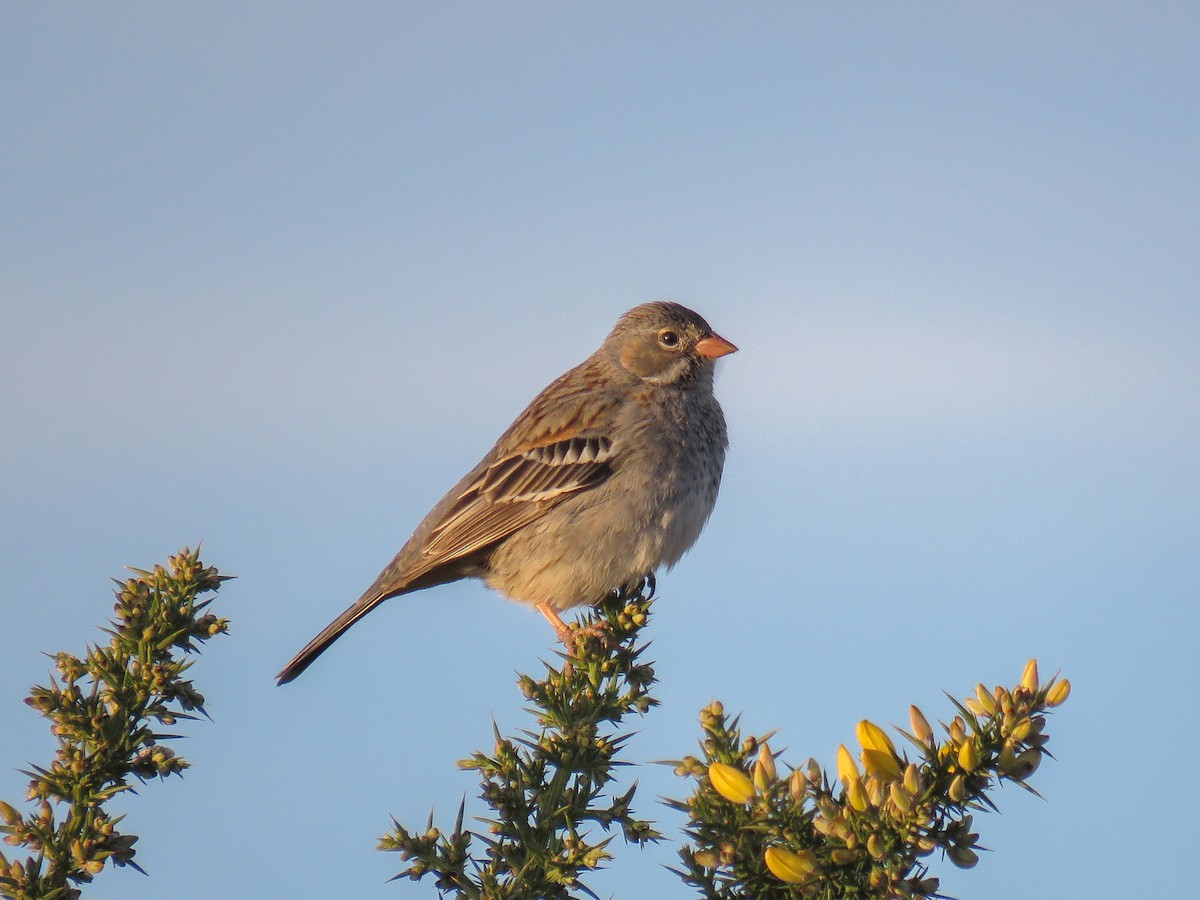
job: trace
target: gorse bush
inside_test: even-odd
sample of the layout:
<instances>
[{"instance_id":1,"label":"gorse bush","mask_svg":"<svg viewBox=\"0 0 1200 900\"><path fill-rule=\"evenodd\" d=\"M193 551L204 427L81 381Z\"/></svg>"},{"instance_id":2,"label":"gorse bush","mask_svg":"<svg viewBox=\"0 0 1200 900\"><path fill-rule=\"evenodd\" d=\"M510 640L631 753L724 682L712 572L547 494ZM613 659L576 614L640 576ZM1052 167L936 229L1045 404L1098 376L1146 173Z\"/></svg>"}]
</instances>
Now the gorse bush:
<instances>
[{"instance_id":1,"label":"gorse bush","mask_svg":"<svg viewBox=\"0 0 1200 900\"><path fill-rule=\"evenodd\" d=\"M690 795L666 803L688 817L677 873L690 891L708 900L939 898L939 880L928 867L935 852L964 869L978 863L975 813L996 808L989 794L1006 780L1033 791L1028 782L1047 753L1047 717L1071 692L1067 680L1041 680L1034 660L1014 687L978 685L937 732L918 708L910 708L905 753L882 728L864 719L857 728L858 754L839 746L835 773L827 773L814 759L790 768L769 747L769 736L746 736L717 700L701 711L701 753L671 764L690 784ZM652 710L655 674L640 635L650 620L652 599L641 592L612 597L571 626L567 648L539 679L522 674L517 682L537 727L506 738L494 727L491 751L476 751L459 765L478 774L486 812L465 828L465 799L449 832L436 827L432 814L420 830L396 823L378 844L407 863L397 877L431 881L439 895L475 900L555 900L594 895L585 877L612 862L611 843L618 835L636 846L663 839L651 822L633 812L637 783L617 789L630 716ZM104 804L139 783L180 774L189 765L168 744L177 735L161 730L204 713L204 699L186 675L202 642L228 631L228 622L206 611L223 578L186 549L163 565L119 582L108 644L89 647L83 658L62 652L52 657L58 675L50 685L33 687L27 703L48 719L59 746L50 765L29 769L31 813L0 802L4 843L29 852L22 860L0 855L0 895L13 900L70 900L109 864L134 866L136 835L121 832Z\"/></svg>"},{"instance_id":2,"label":"gorse bush","mask_svg":"<svg viewBox=\"0 0 1200 900\"><path fill-rule=\"evenodd\" d=\"M627 715L644 713L657 703L648 693L655 680L652 667L640 660L645 648L636 641L649 616L650 598L615 596L571 626L572 646L560 668L548 665L541 681L522 674L518 686L536 711L538 730L513 739L496 734L492 753L477 752L459 765L480 773L483 799L491 811L479 833L463 829L463 807L451 833L443 834L431 821L418 833L396 823L393 831L381 839L380 849L397 852L410 864L397 877L432 878L438 890L465 898L567 898L573 890L591 895L580 876L599 868L611 858L606 848L612 837L595 835L589 827L597 824L604 833L618 827L626 840L638 845L661 838L649 822L636 817L630 809L637 785L614 797L604 794L622 763L617 757L630 735L618 729Z\"/></svg>"},{"instance_id":3,"label":"gorse bush","mask_svg":"<svg viewBox=\"0 0 1200 900\"><path fill-rule=\"evenodd\" d=\"M912 756L900 753L883 729L865 719L858 727L859 762L844 745L838 749L836 778L826 773L814 759L784 774L765 737L744 737L718 701L701 710L703 760L692 755L674 763L676 773L694 781L692 795L667 804L689 816L678 876L707 900L766 898L932 898L940 885L922 860L939 850L956 865L968 869L978 861L973 813L994 807L987 793L1006 780L1025 787L1047 750L1046 713L1068 698L1070 683L1056 678L1040 683L1036 662L1030 661L1015 688L979 686L963 704L951 699L956 713L939 741L919 708L910 709ZM649 619L651 600L641 595L614 597L572 627L573 645L560 668L549 667L543 680L520 676L521 693L533 704L539 730L513 739L496 734L492 754L479 752L461 764L482 774L482 798L489 809L478 832L463 829L463 805L451 833L443 834L430 819L420 832L397 824L379 847L398 852L410 865L396 877L432 878L440 894L475 900L533 900L594 895L581 878L610 861L608 828L618 824L631 844L661 839L650 823L633 817L630 806L636 787L597 807L599 793L625 762L616 756L630 735L617 729L629 713L644 713L656 703L647 692L656 679L637 640ZM601 834L586 828L599 823Z\"/></svg>"},{"instance_id":4,"label":"gorse bush","mask_svg":"<svg viewBox=\"0 0 1200 900\"><path fill-rule=\"evenodd\" d=\"M0 803L4 843L31 852L26 859L10 859L0 852L0 893L14 900L65 900L82 896L77 886L88 883L109 864L139 868L134 861L136 836L117 830L121 820L105 811L105 802L143 782L179 774L190 764L165 742L178 736L158 730L204 713L204 698L184 676L192 664L190 657L207 639L227 632L228 621L205 612L211 600L201 597L217 590L224 578L201 562L197 551L185 550L151 571L133 570L133 577L117 582L115 616L106 631L110 638L107 644L90 646L82 658L63 651L52 657L59 677L49 685L34 686L26 702L48 719L59 746L50 765L31 769L28 799L37 803L36 811L24 814L7 803Z\"/></svg>"}]
</instances>

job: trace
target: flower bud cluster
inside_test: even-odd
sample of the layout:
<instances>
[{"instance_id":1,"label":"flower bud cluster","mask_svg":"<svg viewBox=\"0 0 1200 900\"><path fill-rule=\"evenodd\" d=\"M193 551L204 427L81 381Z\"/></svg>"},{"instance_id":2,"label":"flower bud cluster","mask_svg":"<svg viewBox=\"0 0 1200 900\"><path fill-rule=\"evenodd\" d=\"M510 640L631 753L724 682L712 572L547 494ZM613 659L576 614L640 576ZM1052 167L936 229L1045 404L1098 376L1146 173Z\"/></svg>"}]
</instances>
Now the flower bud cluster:
<instances>
[{"instance_id":1,"label":"flower bud cluster","mask_svg":"<svg viewBox=\"0 0 1200 900\"><path fill-rule=\"evenodd\" d=\"M700 713L705 758L687 757L676 764L676 774L698 780L692 797L669 804L689 814L688 834L693 844L682 851L684 880L712 897L723 896L720 886L735 884L758 897L831 897L855 894L884 897L929 898L938 894L939 882L921 861L939 849L956 866L969 869L978 863L978 838L969 809L987 803L985 793L1004 779L1024 781L1036 768L1047 742L1045 713L1066 700L1071 686L1063 679L1040 683L1036 663L1031 660L1016 688L978 686L962 703L953 700L958 713L944 728L941 741L919 707L909 707L909 732L900 731L918 751L914 759L898 751L885 729L866 719L856 726L857 754L844 744L837 749L834 778L814 760L781 776L778 760L763 738L744 738L716 700Z\"/></svg>"},{"instance_id":2,"label":"flower bud cluster","mask_svg":"<svg viewBox=\"0 0 1200 900\"><path fill-rule=\"evenodd\" d=\"M38 813L24 816L8 804L0 804L4 843L32 851L24 862L0 856L0 893L22 900L35 897L79 897L72 884L88 883L110 862L117 866L133 865L135 836L119 834L102 806L110 797L130 789L129 776L144 780L181 773L189 764L165 744L152 725L170 725L203 710L204 698L181 675L191 665L175 651L190 652L208 638L227 631L227 621L201 612L212 602L199 597L218 588L224 577L199 562L198 554L187 549L152 571L134 570L134 576L118 583L109 645L90 648L84 659L63 651L53 656L58 678L48 686L34 686L26 702L46 718L59 744L50 766L33 768L27 798L39 802ZM60 821L54 813L58 805L66 805L66 815Z\"/></svg>"}]
</instances>

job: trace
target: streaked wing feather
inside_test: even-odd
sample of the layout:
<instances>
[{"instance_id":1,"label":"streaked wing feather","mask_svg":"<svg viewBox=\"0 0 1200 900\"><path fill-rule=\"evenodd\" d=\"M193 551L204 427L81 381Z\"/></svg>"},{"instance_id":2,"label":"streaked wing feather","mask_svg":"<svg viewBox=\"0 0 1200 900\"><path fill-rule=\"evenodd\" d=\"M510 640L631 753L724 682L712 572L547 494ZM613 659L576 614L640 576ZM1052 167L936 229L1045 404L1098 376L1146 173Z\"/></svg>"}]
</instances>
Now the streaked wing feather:
<instances>
[{"instance_id":1,"label":"streaked wing feather","mask_svg":"<svg viewBox=\"0 0 1200 900\"><path fill-rule=\"evenodd\" d=\"M465 556L500 540L537 518L541 511L537 503L491 505L478 501L469 505L463 511L464 515L448 528L435 530L422 550L422 554L439 563Z\"/></svg>"},{"instance_id":2,"label":"streaked wing feather","mask_svg":"<svg viewBox=\"0 0 1200 900\"><path fill-rule=\"evenodd\" d=\"M571 494L592 487L606 479L611 471L612 446L608 438L576 436L521 449L495 462L465 490L447 511L422 548L422 555L443 561L463 556L497 542L533 520Z\"/></svg>"}]
</instances>

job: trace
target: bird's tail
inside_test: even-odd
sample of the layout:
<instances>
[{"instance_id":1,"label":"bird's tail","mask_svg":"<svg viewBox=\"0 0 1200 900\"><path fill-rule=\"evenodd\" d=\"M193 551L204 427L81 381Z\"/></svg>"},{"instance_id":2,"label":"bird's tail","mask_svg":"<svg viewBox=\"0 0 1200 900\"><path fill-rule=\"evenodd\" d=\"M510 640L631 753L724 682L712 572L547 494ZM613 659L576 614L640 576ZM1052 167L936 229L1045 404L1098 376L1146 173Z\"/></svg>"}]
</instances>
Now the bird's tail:
<instances>
[{"instance_id":1,"label":"bird's tail","mask_svg":"<svg viewBox=\"0 0 1200 900\"><path fill-rule=\"evenodd\" d=\"M389 597L394 596L395 592L381 593L373 587L325 628L289 661L277 675L277 684L282 685L293 680L309 667L312 662L346 631L360 619Z\"/></svg>"}]
</instances>

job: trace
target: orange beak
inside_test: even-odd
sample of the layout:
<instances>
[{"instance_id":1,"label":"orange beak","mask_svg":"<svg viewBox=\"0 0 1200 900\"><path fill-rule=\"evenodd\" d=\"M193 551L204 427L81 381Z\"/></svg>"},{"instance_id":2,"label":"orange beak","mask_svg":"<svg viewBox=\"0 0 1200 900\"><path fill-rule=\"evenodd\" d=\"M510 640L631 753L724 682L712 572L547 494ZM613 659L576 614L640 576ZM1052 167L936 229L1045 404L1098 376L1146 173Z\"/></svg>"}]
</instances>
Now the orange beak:
<instances>
[{"instance_id":1,"label":"orange beak","mask_svg":"<svg viewBox=\"0 0 1200 900\"><path fill-rule=\"evenodd\" d=\"M694 350L700 355L707 358L715 359L734 352L739 348L719 335L713 334L697 342Z\"/></svg>"}]
</instances>

